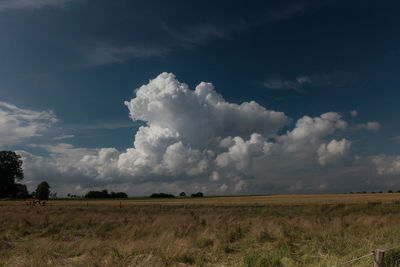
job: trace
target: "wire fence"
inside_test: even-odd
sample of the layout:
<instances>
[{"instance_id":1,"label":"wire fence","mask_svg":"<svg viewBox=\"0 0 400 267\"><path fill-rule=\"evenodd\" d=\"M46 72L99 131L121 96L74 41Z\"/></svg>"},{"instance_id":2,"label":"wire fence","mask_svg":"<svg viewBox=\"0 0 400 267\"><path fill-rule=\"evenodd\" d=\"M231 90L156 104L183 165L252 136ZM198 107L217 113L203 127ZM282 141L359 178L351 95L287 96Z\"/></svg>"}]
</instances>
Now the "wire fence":
<instances>
[{"instance_id":1,"label":"wire fence","mask_svg":"<svg viewBox=\"0 0 400 267\"><path fill-rule=\"evenodd\" d=\"M361 256L339 264L332 267L352 266L350 265L354 264L358 262L362 259L367 258L373 256L373 262L372 266L377 267L400 267L400 245L398 246L397 246L385 249L384 250L378 249L372 252Z\"/></svg>"}]
</instances>

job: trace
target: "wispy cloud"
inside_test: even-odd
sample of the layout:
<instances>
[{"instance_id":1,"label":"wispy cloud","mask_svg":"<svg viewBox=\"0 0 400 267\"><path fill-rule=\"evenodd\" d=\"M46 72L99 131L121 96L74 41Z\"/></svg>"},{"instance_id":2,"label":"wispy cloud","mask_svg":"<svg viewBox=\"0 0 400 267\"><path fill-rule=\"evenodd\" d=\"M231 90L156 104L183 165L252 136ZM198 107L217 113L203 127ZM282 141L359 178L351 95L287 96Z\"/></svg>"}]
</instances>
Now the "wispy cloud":
<instances>
[{"instance_id":1,"label":"wispy cloud","mask_svg":"<svg viewBox=\"0 0 400 267\"><path fill-rule=\"evenodd\" d=\"M368 123L357 124L355 127L355 129L363 129L367 130L378 131L380 128L381 127L379 122L366 122Z\"/></svg>"},{"instance_id":2,"label":"wispy cloud","mask_svg":"<svg viewBox=\"0 0 400 267\"><path fill-rule=\"evenodd\" d=\"M260 16L244 19L246 18L239 18L226 22L202 23L193 25L180 29L173 27L164 21L161 22L162 27L174 38L178 41L180 46L187 48L192 48L196 46L205 44L213 39L224 39L228 40L233 39L233 35L244 31L250 28L258 26L263 24L275 22L277 21L290 19L301 13L305 12L309 5L299 2L277 7L271 7Z\"/></svg>"},{"instance_id":3,"label":"wispy cloud","mask_svg":"<svg viewBox=\"0 0 400 267\"><path fill-rule=\"evenodd\" d=\"M242 19L235 22L223 24L201 24L195 25L184 30L179 30L170 26L167 23L163 22L161 24L167 32L179 42L179 45L188 48L190 48L207 43L211 39L217 38L218 39L231 39L232 34L245 30L248 26L245 20Z\"/></svg>"},{"instance_id":4,"label":"wispy cloud","mask_svg":"<svg viewBox=\"0 0 400 267\"><path fill-rule=\"evenodd\" d=\"M169 49L167 47L159 46L152 46L148 45L144 46L134 45L115 45L108 43L98 42L94 44L83 48L82 51L84 58L86 64L90 66L98 66L127 61L136 58L163 57L167 55Z\"/></svg>"},{"instance_id":5,"label":"wispy cloud","mask_svg":"<svg viewBox=\"0 0 400 267\"><path fill-rule=\"evenodd\" d=\"M268 89L273 90L293 90L300 93L305 93L304 87L325 87L335 85L331 78L327 75L305 75L303 76L299 76L292 80L288 80L277 78L271 78L266 80L262 82L262 86Z\"/></svg>"},{"instance_id":6,"label":"wispy cloud","mask_svg":"<svg viewBox=\"0 0 400 267\"><path fill-rule=\"evenodd\" d=\"M293 90L299 92L303 92L302 88L301 90L302 85L309 82L309 79L306 77L299 77L292 81L277 79L270 79L268 80L263 82L263 87L267 88L271 90Z\"/></svg>"},{"instance_id":7,"label":"wispy cloud","mask_svg":"<svg viewBox=\"0 0 400 267\"><path fill-rule=\"evenodd\" d=\"M131 122L133 121L127 122L108 121L104 122L100 122L98 124L97 122L93 123L81 124L68 124L63 126L64 129L81 130L112 130L126 128L134 127L138 125L142 125L142 123L138 122Z\"/></svg>"},{"instance_id":8,"label":"wispy cloud","mask_svg":"<svg viewBox=\"0 0 400 267\"><path fill-rule=\"evenodd\" d=\"M66 134L58 136L57 136L52 139L55 140L61 140L73 138L76 136L72 135L64 135Z\"/></svg>"},{"instance_id":9,"label":"wispy cloud","mask_svg":"<svg viewBox=\"0 0 400 267\"><path fill-rule=\"evenodd\" d=\"M165 57L173 49L177 47L191 48L208 43L210 40L219 39L232 40L234 34L245 31L246 29L263 24L291 18L300 13L305 11L308 7L303 3L296 3L289 5L271 8L264 12L262 16L258 16L250 19L238 18L227 21L200 23L179 27L174 27L165 21L160 21L161 26L177 43L159 45L151 44L139 45L135 44L117 45L105 42L97 42L82 49L83 54L86 66L100 66L127 61L138 58Z\"/></svg>"},{"instance_id":10,"label":"wispy cloud","mask_svg":"<svg viewBox=\"0 0 400 267\"><path fill-rule=\"evenodd\" d=\"M53 124L59 121L52 111L38 111L26 109L22 109L12 104L0 101L0 146L5 145L9 145L19 143L24 140L31 137L41 136L42 132L46 130Z\"/></svg>"},{"instance_id":11,"label":"wispy cloud","mask_svg":"<svg viewBox=\"0 0 400 267\"><path fill-rule=\"evenodd\" d=\"M394 136L392 139L398 142L400 142L400 135L398 136Z\"/></svg>"},{"instance_id":12,"label":"wispy cloud","mask_svg":"<svg viewBox=\"0 0 400 267\"><path fill-rule=\"evenodd\" d=\"M308 7L307 3L295 2L297 3L292 3L288 5L281 7L272 9L267 13L266 18L269 21L274 21L285 20L290 19L297 15L306 11Z\"/></svg>"},{"instance_id":13,"label":"wispy cloud","mask_svg":"<svg viewBox=\"0 0 400 267\"><path fill-rule=\"evenodd\" d=\"M1 0L0 3L0 12L2 11L14 9L39 9L44 8L50 6L57 6L64 5L68 3L74 1L72 0Z\"/></svg>"}]
</instances>

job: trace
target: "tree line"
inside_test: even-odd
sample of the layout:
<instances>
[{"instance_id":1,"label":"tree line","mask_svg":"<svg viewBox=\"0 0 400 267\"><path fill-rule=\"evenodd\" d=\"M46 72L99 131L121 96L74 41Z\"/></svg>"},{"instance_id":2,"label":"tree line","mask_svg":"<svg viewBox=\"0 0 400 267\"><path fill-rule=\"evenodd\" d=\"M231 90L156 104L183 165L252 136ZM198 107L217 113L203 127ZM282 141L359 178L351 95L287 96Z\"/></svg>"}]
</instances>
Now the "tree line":
<instances>
[{"instance_id":1,"label":"tree line","mask_svg":"<svg viewBox=\"0 0 400 267\"><path fill-rule=\"evenodd\" d=\"M58 194L50 192L50 185L45 181L41 182L37 187L35 191L31 193L28 192L26 185L20 183L24 177L24 173L23 173L21 156L12 151L0 151L0 198L36 198L42 200L48 200L49 197L56 198ZM115 198L128 198L128 195L124 192L110 192L106 189L99 191L90 191L83 197L91 199L98 198L98 199ZM154 193L148 197L151 198L175 198L175 196L171 194L161 193ZM190 197L204 197L202 192L192 193ZM68 198L77 198L79 196L68 194ZM180 192L179 197L186 197L185 192Z\"/></svg>"},{"instance_id":2,"label":"tree line","mask_svg":"<svg viewBox=\"0 0 400 267\"><path fill-rule=\"evenodd\" d=\"M90 199L97 198L128 198L128 195L124 192L119 192L115 193L115 192L108 193L108 191L109 190L105 189L101 191L89 191L85 196L85 198L92 198Z\"/></svg>"},{"instance_id":3,"label":"tree line","mask_svg":"<svg viewBox=\"0 0 400 267\"><path fill-rule=\"evenodd\" d=\"M175 198L176 196L172 194L162 193L154 193L150 195L149 198ZM194 197L202 197L205 195L201 192L196 192L198 193L193 193L189 196ZM184 192L182 192L178 195L181 197L186 197L186 193Z\"/></svg>"}]
</instances>

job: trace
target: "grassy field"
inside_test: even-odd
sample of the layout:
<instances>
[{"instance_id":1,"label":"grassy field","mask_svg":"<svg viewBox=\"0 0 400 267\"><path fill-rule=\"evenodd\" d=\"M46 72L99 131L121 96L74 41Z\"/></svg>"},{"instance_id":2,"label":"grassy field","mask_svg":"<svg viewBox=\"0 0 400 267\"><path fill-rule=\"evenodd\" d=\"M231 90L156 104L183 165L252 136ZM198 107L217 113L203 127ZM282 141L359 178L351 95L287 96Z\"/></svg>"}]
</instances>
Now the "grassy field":
<instances>
[{"instance_id":1,"label":"grassy field","mask_svg":"<svg viewBox=\"0 0 400 267\"><path fill-rule=\"evenodd\" d=\"M49 201L45 207L29 207L24 205L23 201L0 201L0 266L331 266L368 253L377 248L384 248L400 245L400 193L387 194L304 195L198 198L200 199L136 200L122 200L122 209L119 200L101 200L97 201L69 200ZM370 266L373 257L368 257L350 266Z\"/></svg>"}]
</instances>

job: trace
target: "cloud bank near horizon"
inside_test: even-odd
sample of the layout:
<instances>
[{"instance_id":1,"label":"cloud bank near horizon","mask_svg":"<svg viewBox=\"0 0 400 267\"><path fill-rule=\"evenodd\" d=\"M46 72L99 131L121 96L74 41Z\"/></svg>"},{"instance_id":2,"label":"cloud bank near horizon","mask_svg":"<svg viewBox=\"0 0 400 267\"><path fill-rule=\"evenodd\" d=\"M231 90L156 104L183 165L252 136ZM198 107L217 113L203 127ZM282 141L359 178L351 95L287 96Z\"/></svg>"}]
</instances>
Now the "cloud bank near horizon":
<instances>
[{"instance_id":1,"label":"cloud bank near horizon","mask_svg":"<svg viewBox=\"0 0 400 267\"><path fill-rule=\"evenodd\" d=\"M132 120L146 122L136 133L133 146L125 151L119 151L114 148L102 148L98 149L78 148L66 143L31 145L46 150L49 156L39 156L26 151L17 151L22 155L28 184L32 186L40 180L47 180L57 188L64 192L83 192L93 188L107 187L111 190L124 190L132 194L145 194L155 191L167 191L176 193L182 190L199 190L215 194L227 194L266 191L293 192L331 190L328 184L333 182L322 179L313 179L312 175L324 173L328 177L333 177L338 167L353 161L351 157L351 141L342 136L352 127L337 112L328 112L316 117L304 116L297 120L293 128L287 129L292 120L282 112L270 110L253 101L237 104L228 102L217 92L211 83L201 82L193 91L187 84L179 82L173 73L162 73L135 91L135 97L125 102ZM364 127L368 130L376 130L376 127ZM341 179L340 183L347 183Z\"/></svg>"}]
</instances>

